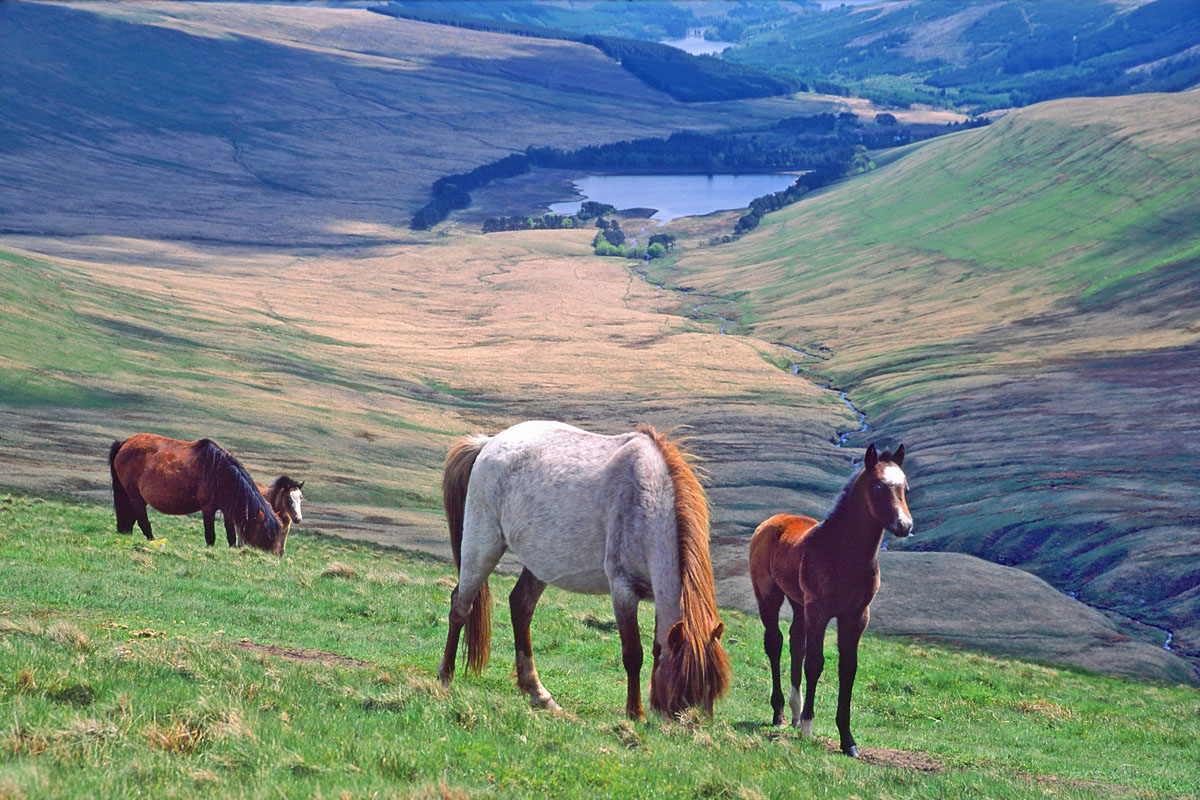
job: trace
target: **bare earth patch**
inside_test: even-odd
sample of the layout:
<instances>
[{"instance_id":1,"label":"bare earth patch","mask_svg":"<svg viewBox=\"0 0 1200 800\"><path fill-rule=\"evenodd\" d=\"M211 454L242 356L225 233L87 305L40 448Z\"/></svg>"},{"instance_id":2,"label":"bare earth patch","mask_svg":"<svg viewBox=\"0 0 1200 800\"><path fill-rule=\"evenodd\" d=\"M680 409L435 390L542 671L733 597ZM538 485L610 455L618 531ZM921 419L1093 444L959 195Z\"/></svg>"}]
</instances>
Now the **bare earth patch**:
<instances>
[{"instance_id":1,"label":"bare earth patch","mask_svg":"<svg viewBox=\"0 0 1200 800\"><path fill-rule=\"evenodd\" d=\"M912 751L890 748L860 748L859 755L859 761L873 765L912 770L927 773L939 773L945 771L948 767L929 754L921 751ZM833 739L825 741L826 750L832 753L840 753L839 745Z\"/></svg>"},{"instance_id":2,"label":"bare earth patch","mask_svg":"<svg viewBox=\"0 0 1200 800\"><path fill-rule=\"evenodd\" d=\"M275 657L303 663L317 663L327 666L366 668L372 665L368 662L321 650L294 648L262 644L245 640L233 643L242 649Z\"/></svg>"}]
</instances>

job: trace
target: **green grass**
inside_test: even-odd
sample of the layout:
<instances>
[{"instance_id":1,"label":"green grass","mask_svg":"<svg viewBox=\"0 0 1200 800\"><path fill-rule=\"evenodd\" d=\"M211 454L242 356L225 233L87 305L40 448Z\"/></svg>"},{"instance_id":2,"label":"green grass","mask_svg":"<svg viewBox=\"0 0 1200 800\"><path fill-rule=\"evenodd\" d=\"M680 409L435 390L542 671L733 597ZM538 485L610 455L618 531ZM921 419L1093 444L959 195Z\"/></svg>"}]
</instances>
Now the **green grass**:
<instances>
[{"instance_id":1,"label":"green grass","mask_svg":"<svg viewBox=\"0 0 1200 800\"><path fill-rule=\"evenodd\" d=\"M918 643L869 637L863 643L855 710L855 732L869 760L858 762L830 753L836 658L829 660L819 696L816 742L767 727L767 675L757 620L724 612L735 683L712 721L691 717L631 724L624 720L620 652L607 599L547 591L533 625L539 672L566 713L531 711L509 678L512 647L505 603L495 609L495 662L482 677L460 675L447 693L434 679L454 569L436 558L293 533L284 562L252 550L205 549L197 519L155 517L164 547L114 533L108 508L10 494L0 503L0 797L263 797L298 796L461 797L756 797L861 796L897 798L1183 796L1200 784L1194 744L1200 731L1200 696L1195 689L1134 683ZM363 667L302 663L246 650L245 642L324 651L367 662ZM652 610L644 603L642 630L652 629ZM494 579L501 599L513 581Z\"/></svg>"}]
</instances>

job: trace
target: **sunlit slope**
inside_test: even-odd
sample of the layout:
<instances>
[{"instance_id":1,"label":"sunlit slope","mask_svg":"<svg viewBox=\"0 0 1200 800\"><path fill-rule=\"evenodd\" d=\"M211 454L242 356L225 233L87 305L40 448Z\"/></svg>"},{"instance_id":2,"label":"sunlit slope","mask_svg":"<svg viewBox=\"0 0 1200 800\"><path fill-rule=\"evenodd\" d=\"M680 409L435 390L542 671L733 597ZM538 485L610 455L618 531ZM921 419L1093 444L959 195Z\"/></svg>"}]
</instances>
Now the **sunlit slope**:
<instances>
[{"instance_id":1,"label":"sunlit slope","mask_svg":"<svg viewBox=\"0 0 1200 800\"><path fill-rule=\"evenodd\" d=\"M537 144L567 148L688 129L710 129L801 113L822 103L779 99L688 106L652 89L591 46L486 33L389 18L361 9L239 3L137 3L41 4L13 2L0 7L0 232L52 236L130 236L227 244L287 246L342 245L403 239L411 212L426 202L432 182Z\"/></svg>"},{"instance_id":2,"label":"sunlit slope","mask_svg":"<svg viewBox=\"0 0 1200 800\"><path fill-rule=\"evenodd\" d=\"M626 271L620 262L590 255L590 231L449 237L430 244L358 254L354 261L272 254L214 257L184 248L140 248L129 242L125 261L114 264L73 262L0 251L0 455L6 466L0 484L104 495L109 478L103 458L110 441L144 429L184 438L213 437L243 457L256 476L284 470L308 481L315 525L337 519L338 532L446 548L439 489L443 457L457 437L478 431L495 432L523 418L558 418L614 434L646 421L663 429L688 424L712 473L717 532L745 531L787 501L819 504L836 490L847 457L828 442L836 427L852 423L836 398L777 369L773 346L718 335L698 323L661 313L669 298ZM139 266L153 258L196 269ZM348 527L346 520L371 523L371 532ZM759 472L770 468L772 481L763 485ZM819 454L800 463L797 451Z\"/></svg>"},{"instance_id":3,"label":"sunlit slope","mask_svg":"<svg viewBox=\"0 0 1200 800\"><path fill-rule=\"evenodd\" d=\"M813 372L848 390L876 428L871 437L905 441L910 446L914 512L925 523L911 547L956 549L1026 568L1096 604L1112 607L1175 631L1175 645L1200 652L1200 488L1196 480L1200 315L1200 95L1193 93L1060 101L1023 109L987 128L930 142L889 165L766 218L759 230L735 244L688 253L665 276L670 280L737 297L747 329L757 337L832 352Z\"/></svg>"}]
</instances>

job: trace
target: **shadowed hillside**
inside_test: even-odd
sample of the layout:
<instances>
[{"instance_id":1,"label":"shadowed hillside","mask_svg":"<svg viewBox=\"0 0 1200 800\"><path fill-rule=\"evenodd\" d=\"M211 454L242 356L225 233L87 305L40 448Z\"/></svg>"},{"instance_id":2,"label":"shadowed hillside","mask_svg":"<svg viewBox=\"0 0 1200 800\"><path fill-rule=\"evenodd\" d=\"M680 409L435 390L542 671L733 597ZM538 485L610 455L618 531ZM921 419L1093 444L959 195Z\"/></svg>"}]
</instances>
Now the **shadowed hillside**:
<instances>
[{"instance_id":1,"label":"shadowed hillside","mask_svg":"<svg viewBox=\"0 0 1200 800\"><path fill-rule=\"evenodd\" d=\"M1054 98L1184 90L1200 82L1200 20L1193 0L1060 0L968 2L937 0L882 1L798 14L783 4L762 4L717 21L716 35L739 43L721 56L727 60L788 72L829 91L847 91L904 106L914 102L955 105L980 110L1021 106Z\"/></svg>"},{"instance_id":2,"label":"shadowed hillside","mask_svg":"<svg viewBox=\"0 0 1200 800\"><path fill-rule=\"evenodd\" d=\"M765 218L762 228L733 245L686 254L664 277L706 291L740 294L736 307L753 336L807 348L830 347L829 360L809 362L811 372L847 390L878 434L905 441L911 450L914 511L927 521L907 547L954 549L1025 568L1091 602L1174 631L1174 646L1200 653L1200 489L1195 478L1200 402L1192 389L1200 379L1200 229L1200 181L1195 170L1200 151L1200 95L1192 93L1095 100L1065 100L1024 109L990 127L926 143L884 168Z\"/></svg>"},{"instance_id":3,"label":"shadowed hillside","mask_svg":"<svg viewBox=\"0 0 1200 800\"><path fill-rule=\"evenodd\" d=\"M568 148L684 129L711 129L784 117L824 105L818 101L758 100L690 108L647 86L591 46L458 29L384 17L364 10L219 3L164 3L60 5L0 3L0 207L0 232L31 235L137 237L239 245L351 245L403 239L410 214L427 200L430 185L440 176L468 170L536 143Z\"/></svg>"}]
</instances>

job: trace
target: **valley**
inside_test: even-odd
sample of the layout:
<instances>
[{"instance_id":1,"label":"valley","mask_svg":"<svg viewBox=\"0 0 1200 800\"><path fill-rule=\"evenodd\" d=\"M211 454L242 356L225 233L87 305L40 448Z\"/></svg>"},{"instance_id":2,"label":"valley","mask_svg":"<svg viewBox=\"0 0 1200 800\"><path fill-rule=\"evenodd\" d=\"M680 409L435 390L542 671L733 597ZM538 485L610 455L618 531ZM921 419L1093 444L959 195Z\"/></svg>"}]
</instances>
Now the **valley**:
<instances>
[{"instance_id":1,"label":"valley","mask_svg":"<svg viewBox=\"0 0 1200 800\"><path fill-rule=\"evenodd\" d=\"M589 46L399 20L353 9L210 3L0 5L0 96L0 457L4 487L105 501L107 443L140 430L219 440L264 479L284 471L307 481L307 529L446 554L439 485L443 454L459 436L548 416L612 434L644 421L665 429L684 424L708 473L719 598L746 611L745 544L756 523L778 510L823 514L868 440L908 445L919 536L901 551L883 554L884 584L872 629L1164 680L1189 681L1195 672L1152 631L1135 632L1047 585L1172 631L1179 652L1200 653L1195 562L1194 399L1177 388L1195 382L1195 94L1061 101L1019 111L988 128L954 133L879 158L879 168L765 217L760 228L730 244L708 245L732 229L738 212L672 221L680 249L649 265L591 255L594 229L478 233L508 183L473 192L474 205L428 232L407 228L435 180L537 145L570 148L684 130L717 131L835 110L874 117L868 103L810 94L689 105L652 89ZM522 182L523 208L538 209L542 180L564 187L571 176L540 173ZM839 437L859 428L858 416L830 385L844 391L872 426L868 436ZM949 563L970 577L954 585L938 578ZM914 111L931 119L960 119L948 112Z\"/></svg>"}]
</instances>

